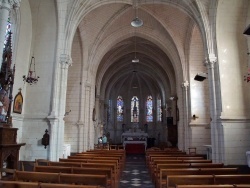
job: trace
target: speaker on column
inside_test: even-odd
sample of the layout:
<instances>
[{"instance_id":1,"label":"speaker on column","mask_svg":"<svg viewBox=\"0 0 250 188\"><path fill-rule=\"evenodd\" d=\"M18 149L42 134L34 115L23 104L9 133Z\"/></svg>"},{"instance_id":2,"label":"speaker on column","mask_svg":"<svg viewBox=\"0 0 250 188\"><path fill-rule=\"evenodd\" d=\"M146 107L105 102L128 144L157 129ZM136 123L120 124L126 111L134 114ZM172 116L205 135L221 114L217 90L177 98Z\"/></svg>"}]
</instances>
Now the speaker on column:
<instances>
[{"instance_id":1,"label":"speaker on column","mask_svg":"<svg viewBox=\"0 0 250 188\"><path fill-rule=\"evenodd\" d=\"M167 117L167 125L173 125L173 117Z\"/></svg>"}]
</instances>

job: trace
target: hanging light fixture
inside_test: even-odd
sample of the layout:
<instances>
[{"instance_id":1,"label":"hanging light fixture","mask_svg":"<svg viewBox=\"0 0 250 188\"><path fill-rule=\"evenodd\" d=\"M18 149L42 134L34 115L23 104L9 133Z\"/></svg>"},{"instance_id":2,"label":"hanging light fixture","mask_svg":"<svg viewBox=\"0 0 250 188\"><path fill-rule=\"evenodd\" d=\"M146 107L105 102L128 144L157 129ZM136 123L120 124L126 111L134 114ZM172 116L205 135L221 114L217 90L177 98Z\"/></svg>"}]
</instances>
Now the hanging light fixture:
<instances>
[{"instance_id":1,"label":"hanging light fixture","mask_svg":"<svg viewBox=\"0 0 250 188\"><path fill-rule=\"evenodd\" d=\"M36 84L38 81L39 76L36 76L35 63L35 59L34 55L36 44L35 45L33 49L33 54L31 59L29 68L27 76L25 75L23 75L23 81L29 83L31 85ZM37 30L38 24L39 26L38 21L40 10L41 0L39 0L37 7L36 16L36 23L35 21L36 25L33 27L35 28L34 31L34 39L32 40L36 41Z\"/></svg>"},{"instance_id":2,"label":"hanging light fixture","mask_svg":"<svg viewBox=\"0 0 250 188\"><path fill-rule=\"evenodd\" d=\"M38 82L38 78L40 77L36 76L35 63L35 59L33 56L31 59L29 70L27 76L25 74L23 77L23 81L27 82L28 83L31 85L36 84ZM32 68L33 66L33 70Z\"/></svg>"},{"instance_id":3,"label":"hanging light fixture","mask_svg":"<svg viewBox=\"0 0 250 188\"><path fill-rule=\"evenodd\" d=\"M135 2L133 6L135 10L135 18L132 20L131 25L134 27L141 27L143 24L143 20L141 20L138 16L138 9L137 0L136 0L132 2Z\"/></svg>"},{"instance_id":4,"label":"hanging light fixture","mask_svg":"<svg viewBox=\"0 0 250 188\"><path fill-rule=\"evenodd\" d=\"M133 60L132 58L132 63L139 63L139 60L136 56L137 49L136 48L136 30L135 33L135 56Z\"/></svg>"}]
</instances>

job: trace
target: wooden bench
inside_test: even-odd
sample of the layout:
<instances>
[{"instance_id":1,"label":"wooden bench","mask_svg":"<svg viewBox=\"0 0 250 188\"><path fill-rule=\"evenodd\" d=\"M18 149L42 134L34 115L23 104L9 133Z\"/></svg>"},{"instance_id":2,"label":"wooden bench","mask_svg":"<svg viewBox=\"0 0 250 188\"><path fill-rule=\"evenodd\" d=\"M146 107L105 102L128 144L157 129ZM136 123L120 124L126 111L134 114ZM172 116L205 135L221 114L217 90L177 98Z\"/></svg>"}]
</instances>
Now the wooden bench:
<instances>
[{"instance_id":1,"label":"wooden bench","mask_svg":"<svg viewBox=\"0 0 250 188\"><path fill-rule=\"evenodd\" d=\"M159 176L160 170L161 169L170 169L187 168L220 168L224 167L224 164L222 163L182 163L180 164L158 164L156 165L156 169L154 169L154 171L150 174L154 182Z\"/></svg>"},{"instance_id":2,"label":"wooden bench","mask_svg":"<svg viewBox=\"0 0 250 188\"><path fill-rule=\"evenodd\" d=\"M210 185L217 184L250 184L250 175L240 174L236 174L238 175L169 175L167 178L167 183L166 181L167 188L174 187L177 185L207 185L212 184Z\"/></svg>"},{"instance_id":3,"label":"wooden bench","mask_svg":"<svg viewBox=\"0 0 250 188\"><path fill-rule=\"evenodd\" d=\"M97 168L93 168L77 167L70 167L52 166L35 166L34 169L35 172L42 172L57 173L61 173L78 174L88 174L103 175L107 175L108 179L108 185L110 185L113 187L117 187L118 180L116 179L114 174L112 168L105 168L101 167Z\"/></svg>"},{"instance_id":4,"label":"wooden bench","mask_svg":"<svg viewBox=\"0 0 250 188\"><path fill-rule=\"evenodd\" d=\"M149 162L152 162L152 159L158 157L203 157L201 158L205 159L204 156L204 155L197 154L195 155L179 154L174 154L176 155L170 154L153 154L146 156L146 163L147 165L151 163Z\"/></svg>"},{"instance_id":5,"label":"wooden bench","mask_svg":"<svg viewBox=\"0 0 250 188\"><path fill-rule=\"evenodd\" d=\"M173 164L188 163L212 163L212 160L199 159L195 160L177 160L179 159L175 160L160 160L156 159L154 160L153 160L149 168L149 170L150 172L156 169L157 164Z\"/></svg>"},{"instance_id":6,"label":"wooden bench","mask_svg":"<svg viewBox=\"0 0 250 188\"><path fill-rule=\"evenodd\" d=\"M83 160L83 162L87 162L93 160L91 161L96 160L102 160L107 161L112 160L117 161L120 169L123 169L125 163L122 159L121 156L100 156L92 155L88 156L90 155L84 156L86 155L81 156L78 155L74 156L68 156L68 159L63 159L59 159L59 161L68 161L69 158L71 160L72 159L76 161L77 160Z\"/></svg>"},{"instance_id":7,"label":"wooden bench","mask_svg":"<svg viewBox=\"0 0 250 188\"><path fill-rule=\"evenodd\" d=\"M162 185L166 184L167 180L167 177L170 175L216 175L221 174L219 175L225 174L223 175L233 174L237 174L238 172L238 168L182 168L180 169L160 169L159 177L157 177L155 182L156 186L162 188Z\"/></svg>"},{"instance_id":8,"label":"wooden bench","mask_svg":"<svg viewBox=\"0 0 250 188\"><path fill-rule=\"evenodd\" d=\"M32 172L16 171L14 175L14 179L15 181L34 182L50 183L69 184L91 185L98 185L102 187L108 187L108 182L107 175L99 175L79 174L75 174L57 173L37 172Z\"/></svg>"},{"instance_id":9,"label":"wooden bench","mask_svg":"<svg viewBox=\"0 0 250 188\"><path fill-rule=\"evenodd\" d=\"M89 163L73 162L49 162L49 166L56 166L69 167L73 167L90 168L111 168L116 182L119 180L119 176L117 171L116 164L108 163Z\"/></svg>"},{"instance_id":10,"label":"wooden bench","mask_svg":"<svg viewBox=\"0 0 250 188\"><path fill-rule=\"evenodd\" d=\"M250 188L250 184L244 185L236 184L238 185L234 184L232 185L177 185L174 187L179 188L202 188L200 187L205 188Z\"/></svg>"},{"instance_id":11,"label":"wooden bench","mask_svg":"<svg viewBox=\"0 0 250 188\"><path fill-rule=\"evenodd\" d=\"M196 157L190 156L192 157L188 156L185 157L181 156L183 157L174 156L176 157L166 156L153 156L155 157L151 157L151 161L149 161L148 168L154 161L155 160L192 160L205 159L202 157Z\"/></svg>"},{"instance_id":12,"label":"wooden bench","mask_svg":"<svg viewBox=\"0 0 250 188\"><path fill-rule=\"evenodd\" d=\"M98 164L98 166L102 165L103 166L105 164L109 164L109 165L113 164L114 166L114 172L118 177L119 178L121 173L120 166L118 162L118 160L105 160L91 159L87 160L89 159L59 159L59 162L70 162L81 163L82 166L86 166L87 163L94 164Z\"/></svg>"},{"instance_id":13,"label":"wooden bench","mask_svg":"<svg viewBox=\"0 0 250 188\"><path fill-rule=\"evenodd\" d=\"M0 187L3 188L100 188L100 186L84 185L78 185L60 184L53 184L37 182L28 182L10 181L6 181L0 180Z\"/></svg>"}]
</instances>

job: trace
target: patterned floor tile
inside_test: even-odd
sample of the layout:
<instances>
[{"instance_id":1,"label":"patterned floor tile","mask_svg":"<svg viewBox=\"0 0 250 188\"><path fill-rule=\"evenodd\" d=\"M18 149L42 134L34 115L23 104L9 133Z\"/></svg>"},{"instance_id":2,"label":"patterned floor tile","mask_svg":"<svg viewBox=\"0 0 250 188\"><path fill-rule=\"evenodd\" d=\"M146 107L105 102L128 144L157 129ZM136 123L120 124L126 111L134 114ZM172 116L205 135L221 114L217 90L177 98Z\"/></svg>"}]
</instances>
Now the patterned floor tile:
<instances>
[{"instance_id":1,"label":"patterned floor tile","mask_svg":"<svg viewBox=\"0 0 250 188\"><path fill-rule=\"evenodd\" d=\"M151 180L148 170L146 166L145 159L145 155L127 155L126 158L126 163L125 168L121 176L119 187L120 188L132 188L136 187L149 188L153 188L155 187Z\"/></svg>"}]
</instances>

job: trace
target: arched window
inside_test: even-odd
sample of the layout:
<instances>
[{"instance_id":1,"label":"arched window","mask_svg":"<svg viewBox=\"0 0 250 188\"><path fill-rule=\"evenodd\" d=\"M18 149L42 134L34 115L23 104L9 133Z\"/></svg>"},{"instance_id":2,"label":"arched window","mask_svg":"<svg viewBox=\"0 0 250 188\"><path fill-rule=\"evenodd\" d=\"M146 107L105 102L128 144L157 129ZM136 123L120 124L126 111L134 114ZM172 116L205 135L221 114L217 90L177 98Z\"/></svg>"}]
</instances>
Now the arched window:
<instances>
[{"instance_id":1,"label":"arched window","mask_svg":"<svg viewBox=\"0 0 250 188\"><path fill-rule=\"evenodd\" d=\"M8 20L6 24L6 28L5 37L3 49L5 48L7 41L8 38L11 31L11 27L10 18L8 18Z\"/></svg>"},{"instance_id":2,"label":"arched window","mask_svg":"<svg viewBox=\"0 0 250 188\"><path fill-rule=\"evenodd\" d=\"M147 112L146 117L146 121L149 122L153 122L153 103L152 96L151 95L147 97L146 106L146 110Z\"/></svg>"},{"instance_id":3,"label":"arched window","mask_svg":"<svg viewBox=\"0 0 250 188\"><path fill-rule=\"evenodd\" d=\"M131 122L139 122L139 100L137 96L133 96L131 102Z\"/></svg>"},{"instance_id":4,"label":"arched window","mask_svg":"<svg viewBox=\"0 0 250 188\"><path fill-rule=\"evenodd\" d=\"M121 122L122 120L123 122L123 109L124 105L123 98L120 96L118 96L117 99L117 121Z\"/></svg>"},{"instance_id":5,"label":"arched window","mask_svg":"<svg viewBox=\"0 0 250 188\"><path fill-rule=\"evenodd\" d=\"M157 121L161 122L162 120L162 112L161 99L159 96L157 99Z\"/></svg>"}]
</instances>

